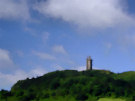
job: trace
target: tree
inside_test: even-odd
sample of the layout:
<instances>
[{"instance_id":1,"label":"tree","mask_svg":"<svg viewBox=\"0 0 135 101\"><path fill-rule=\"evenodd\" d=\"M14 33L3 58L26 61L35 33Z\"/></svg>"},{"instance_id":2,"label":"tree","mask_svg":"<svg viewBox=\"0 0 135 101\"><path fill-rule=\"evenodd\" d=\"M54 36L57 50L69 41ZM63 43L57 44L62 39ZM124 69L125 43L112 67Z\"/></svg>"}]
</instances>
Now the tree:
<instances>
[{"instance_id":1,"label":"tree","mask_svg":"<svg viewBox=\"0 0 135 101\"><path fill-rule=\"evenodd\" d=\"M0 96L2 100L3 99L6 101L7 101L7 99L10 95L11 97L11 92L10 92L6 90L1 90Z\"/></svg>"}]
</instances>

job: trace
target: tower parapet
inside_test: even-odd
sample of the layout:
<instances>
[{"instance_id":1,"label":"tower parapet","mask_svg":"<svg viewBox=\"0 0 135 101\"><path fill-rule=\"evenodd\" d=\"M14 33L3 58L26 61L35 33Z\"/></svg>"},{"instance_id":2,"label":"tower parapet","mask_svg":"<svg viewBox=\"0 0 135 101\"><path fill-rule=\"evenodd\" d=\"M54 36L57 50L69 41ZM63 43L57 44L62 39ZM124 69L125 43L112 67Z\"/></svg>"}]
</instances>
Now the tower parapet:
<instances>
[{"instance_id":1,"label":"tower parapet","mask_svg":"<svg viewBox=\"0 0 135 101\"><path fill-rule=\"evenodd\" d=\"M87 56L86 63L86 70L92 70L92 60L90 56L88 58Z\"/></svg>"}]
</instances>

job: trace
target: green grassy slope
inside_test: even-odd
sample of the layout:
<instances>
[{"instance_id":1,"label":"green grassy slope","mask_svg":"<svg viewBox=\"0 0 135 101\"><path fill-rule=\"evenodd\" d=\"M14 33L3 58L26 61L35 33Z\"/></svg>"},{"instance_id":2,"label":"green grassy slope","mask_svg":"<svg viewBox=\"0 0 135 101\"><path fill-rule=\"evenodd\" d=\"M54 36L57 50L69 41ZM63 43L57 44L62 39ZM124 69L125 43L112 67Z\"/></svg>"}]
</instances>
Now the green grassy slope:
<instances>
[{"instance_id":1,"label":"green grassy slope","mask_svg":"<svg viewBox=\"0 0 135 101\"><path fill-rule=\"evenodd\" d=\"M84 71L79 72L75 70L67 70L63 71L57 71L49 73L37 78L35 78L23 80L18 81L11 89L11 91L0 91L0 99L1 101L5 101L6 99L10 101L58 101L96 101L101 98L115 97L119 98L120 97L135 99L134 98L135 93L134 80L130 78L130 76L131 78L134 73L131 72L131 76L129 71L129 73L116 74L109 71L102 70ZM130 83L128 80L130 79Z\"/></svg>"},{"instance_id":2,"label":"green grassy slope","mask_svg":"<svg viewBox=\"0 0 135 101\"><path fill-rule=\"evenodd\" d=\"M126 99L116 98L101 98L97 101L126 101Z\"/></svg>"},{"instance_id":3,"label":"green grassy slope","mask_svg":"<svg viewBox=\"0 0 135 101\"><path fill-rule=\"evenodd\" d=\"M134 71L130 71L128 72L124 72L117 75L118 78L128 81L132 81L135 80L135 72Z\"/></svg>"}]
</instances>

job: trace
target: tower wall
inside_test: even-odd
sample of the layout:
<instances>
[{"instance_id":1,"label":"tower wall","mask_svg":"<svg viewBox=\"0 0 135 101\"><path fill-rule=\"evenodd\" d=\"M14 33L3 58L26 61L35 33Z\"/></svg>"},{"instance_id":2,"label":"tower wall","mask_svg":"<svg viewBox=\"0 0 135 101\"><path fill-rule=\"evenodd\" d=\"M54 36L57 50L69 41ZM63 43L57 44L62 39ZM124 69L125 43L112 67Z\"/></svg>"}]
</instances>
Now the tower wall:
<instances>
[{"instance_id":1,"label":"tower wall","mask_svg":"<svg viewBox=\"0 0 135 101\"><path fill-rule=\"evenodd\" d=\"M92 70L92 60L90 56L86 59L86 70Z\"/></svg>"}]
</instances>

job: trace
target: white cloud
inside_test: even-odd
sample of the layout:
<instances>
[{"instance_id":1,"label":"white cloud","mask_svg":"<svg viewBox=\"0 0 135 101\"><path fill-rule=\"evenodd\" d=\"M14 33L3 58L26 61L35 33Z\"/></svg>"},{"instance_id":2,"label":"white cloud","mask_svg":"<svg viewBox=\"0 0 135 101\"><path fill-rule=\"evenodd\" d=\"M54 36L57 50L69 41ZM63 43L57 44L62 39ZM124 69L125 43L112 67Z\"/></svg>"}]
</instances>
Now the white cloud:
<instances>
[{"instance_id":1,"label":"white cloud","mask_svg":"<svg viewBox=\"0 0 135 101\"><path fill-rule=\"evenodd\" d=\"M50 16L50 17L63 19L65 21L73 23L79 26L80 27L84 27L103 28L114 27L117 25L126 25L132 23L133 21L132 17L127 13L125 9L127 7L122 3L125 1L121 0L70 0L46 0L39 3L34 6L34 9L38 10L38 11L46 16Z\"/></svg>"},{"instance_id":2,"label":"white cloud","mask_svg":"<svg viewBox=\"0 0 135 101\"><path fill-rule=\"evenodd\" d=\"M82 71L86 70L86 66L80 66L73 68L75 70ZM102 70L100 68L92 67L94 71L95 70Z\"/></svg>"},{"instance_id":3,"label":"white cloud","mask_svg":"<svg viewBox=\"0 0 135 101\"><path fill-rule=\"evenodd\" d=\"M37 56L42 59L49 60L55 60L57 58L49 54L42 52L33 51L33 54Z\"/></svg>"},{"instance_id":4,"label":"white cloud","mask_svg":"<svg viewBox=\"0 0 135 101\"><path fill-rule=\"evenodd\" d=\"M11 86L19 80L25 79L27 76L27 75L24 71L18 70L19 71L14 71L16 72L12 74L8 74L0 73L0 89L10 89Z\"/></svg>"},{"instance_id":5,"label":"white cloud","mask_svg":"<svg viewBox=\"0 0 135 101\"><path fill-rule=\"evenodd\" d=\"M82 66L74 68L79 71L81 71L86 70L86 66Z\"/></svg>"},{"instance_id":6,"label":"white cloud","mask_svg":"<svg viewBox=\"0 0 135 101\"><path fill-rule=\"evenodd\" d=\"M54 52L63 54L67 54L67 53L63 46L61 45L56 45L52 48Z\"/></svg>"},{"instance_id":7,"label":"white cloud","mask_svg":"<svg viewBox=\"0 0 135 101\"><path fill-rule=\"evenodd\" d=\"M47 73L47 71L39 66L35 68L36 69L31 70L30 74L35 77L37 76L41 76L46 73Z\"/></svg>"},{"instance_id":8,"label":"white cloud","mask_svg":"<svg viewBox=\"0 0 135 101\"><path fill-rule=\"evenodd\" d=\"M37 36L37 35L36 31L31 28L27 27L26 27L23 29L31 35L35 37Z\"/></svg>"},{"instance_id":9,"label":"white cloud","mask_svg":"<svg viewBox=\"0 0 135 101\"><path fill-rule=\"evenodd\" d=\"M6 82L6 80L11 83L15 83L16 81L20 79L20 80L26 78L27 76L27 74L23 71L19 70L17 71L13 74L8 74L0 73L0 79L3 79L1 78L5 79Z\"/></svg>"},{"instance_id":10,"label":"white cloud","mask_svg":"<svg viewBox=\"0 0 135 101\"><path fill-rule=\"evenodd\" d=\"M42 32L36 31L36 30L29 27L25 27L24 30L34 37L40 38L41 41L46 44L47 40L48 41L50 34L49 32Z\"/></svg>"},{"instance_id":11,"label":"white cloud","mask_svg":"<svg viewBox=\"0 0 135 101\"><path fill-rule=\"evenodd\" d=\"M0 89L11 89L9 88L19 80L23 80L29 77L30 78L34 77L41 76L46 73L48 72L42 68L33 68L35 69L30 70L32 71L26 72L22 70L17 70L13 73L12 74L8 74L2 73L0 71Z\"/></svg>"},{"instance_id":12,"label":"white cloud","mask_svg":"<svg viewBox=\"0 0 135 101\"><path fill-rule=\"evenodd\" d=\"M29 9L27 3L27 1L25 0L17 0L19 1L13 0L0 0L0 19L19 19L17 18L26 20L30 18Z\"/></svg>"},{"instance_id":13,"label":"white cloud","mask_svg":"<svg viewBox=\"0 0 135 101\"><path fill-rule=\"evenodd\" d=\"M14 64L10 56L10 55L9 51L2 49L0 49L0 69L7 69L8 67L8 69L13 66L14 66Z\"/></svg>"}]
</instances>

